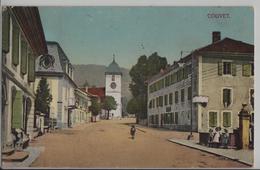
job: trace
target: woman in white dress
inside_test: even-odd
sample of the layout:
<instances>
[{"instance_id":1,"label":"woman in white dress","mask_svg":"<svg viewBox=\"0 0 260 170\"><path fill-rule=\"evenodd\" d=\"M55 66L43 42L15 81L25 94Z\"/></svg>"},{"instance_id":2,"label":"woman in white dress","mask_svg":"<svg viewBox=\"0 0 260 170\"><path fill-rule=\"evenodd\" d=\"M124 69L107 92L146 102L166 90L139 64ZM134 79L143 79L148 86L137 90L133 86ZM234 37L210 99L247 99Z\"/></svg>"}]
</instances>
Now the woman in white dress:
<instances>
[{"instance_id":1,"label":"woman in white dress","mask_svg":"<svg viewBox=\"0 0 260 170\"><path fill-rule=\"evenodd\" d=\"M220 143L220 131L219 127L216 127L215 129L215 133L213 139L213 145L218 148Z\"/></svg>"}]
</instances>

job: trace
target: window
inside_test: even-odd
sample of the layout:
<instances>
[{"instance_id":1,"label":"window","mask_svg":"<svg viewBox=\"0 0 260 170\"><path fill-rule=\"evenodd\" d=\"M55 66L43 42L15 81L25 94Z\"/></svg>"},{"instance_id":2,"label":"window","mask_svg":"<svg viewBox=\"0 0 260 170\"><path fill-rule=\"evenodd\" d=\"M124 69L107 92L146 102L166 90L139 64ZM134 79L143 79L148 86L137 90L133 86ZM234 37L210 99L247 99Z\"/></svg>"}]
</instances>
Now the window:
<instances>
[{"instance_id":1,"label":"window","mask_svg":"<svg viewBox=\"0 0 260 170\"><path fill-rule=\"evenodd\" d=\"M223 62L223 73L224 75L231 74L231 62Z\"/></svg>"},{"instance_id":2,"label":"window","mask_svg":"<svg viewBox=\"0 0 260 170\"><path fill-rule=\"evenodd\" d=\"M178 91L175 91L175 102L177 105L178 101Z\"/></svg>"},{"instance_id":3,"label":"window","mask_svg":"<svg viewBox=\"0 0 260 170\"><path fill-rule=\"evenodd\" d=\"M167 105L168 105L168 95L165 95L164 98L164 104Z\"/></svg>"},{"instance_id":4,"label":"window","mask_svg":"<svg viewBox=\"0 0 260 170\"><path fill-rule=\"evenodd\" d=\"M218 74L220 75L224 74L222 75L230 75L235 76L236 74L236 64L229 61L225 61L223 62L219 62L218 65Z\"/></svg>"},{"instance_id":5,"label":"window","mask_svg":"<svg viewBox=\"0 0 260 170\"><path fill-rule=\"evenodd\" d=\"M152 108L152 100L150 100L149 104L149 108Z\"/></svg>"},{"instance_id":6,"label":"window","mask_svg":"<svg viewBox=\"0 0 260 170\"><path fill-rule=\"evenodd\" d=\"M223 103L224 107L226 107L230 106L231 102L231 89L229 89L225 88L224 90L223 88Z\"/></svg>"},{"instance_id":7,"label":"window","mask_svg":"<svg viewBox=\"0 0 260 170\"><path fill-rule=\"evenodd\" d=\"M251 76L254 76L254 63L249 64L251 65Z\"/></svg>"},{"instance_id":8,"label":"window","mask_svg":"<svg viewBox=\"0 0 260 170\"><path fill-rule=\"evenodd\" d=\"M223 126L226 127L230 127L231 125L231 112L223 112Z\"/></svg>"},{"instance_id":9,"label":"window","mask_svg":"<svg viewBox=\"0 0 260 170\"><path fill-rule=\"evenodd\" d=\"M162 108L163 104L163 96L159 96L159 106L161 106Z\"/></svg>"},{"instance_id":10,"label":"window","mask_svg":"<svg viewBox=\"0 0 260 170\"><path fill-rule=\"evenodd\" d=\"M177 124L178 124L178 112L175 112L174 123Z\"/></svg>"},{"instance_id":11,"label":"window","mask_svg":"<svg viewBox=\"0 0 260 170\"><path fill-rule=\"evenodd\" d=\"M254 109L254 89L250 89L250 103L253 109Z\"/></svg>"},{"instance_id":12,"label":"window","mask_svg":"<svg viewBox=\"0 0 260 170\"><path fill-rule=\"evenodd\" d=\"M156 100L156 107L160 106L159 105L159 97L157 97Z\"/></svg>"},{"instance_id":13,"label":"window","mask_svg":"<svg viewBox=\"0 0 260 170\"><path fill-rule=\"evenodd\" d=\"M191 100L192 98L192 93L191 89L192 91L191 87L192 86L188 87L188 100Z\"/></svg>"},{"instance_id":14,"label":"window","mask_svg":"<svg viewBox=\"0 0 260 170\"><path fill-rule=\"evenodd\" d=\"M181 102L185 102L184 101L185 92L184 89L181 89Z\"/></svg>"},{"instance_id":15,"label":"window","mask_svg":"<svg viewBox=\"0 0 260 170\"><path fill-rule=\"evenodd\" d=\"M212 127L216 127L217 125L217 112L209 112L209 126Z\"/></svg>"},{"instance_id":16,"label":"window","mask_svg":"<svg viewBox=\"0 0 260 170\"><path fill-rule=\"evenodd\" d=\"M173 94L171 92L169 95L169 104L172 105L173 103Z\"/></svg>"},{"instance_id":17,"label":"window","mask_svg":"<svg viewBox=\"0 0 260 170\"><path fill-rule=\"evenodd\" d=\"M115 75L112 75L112 81L115 81Z\"/></svg>"}]
</instances>

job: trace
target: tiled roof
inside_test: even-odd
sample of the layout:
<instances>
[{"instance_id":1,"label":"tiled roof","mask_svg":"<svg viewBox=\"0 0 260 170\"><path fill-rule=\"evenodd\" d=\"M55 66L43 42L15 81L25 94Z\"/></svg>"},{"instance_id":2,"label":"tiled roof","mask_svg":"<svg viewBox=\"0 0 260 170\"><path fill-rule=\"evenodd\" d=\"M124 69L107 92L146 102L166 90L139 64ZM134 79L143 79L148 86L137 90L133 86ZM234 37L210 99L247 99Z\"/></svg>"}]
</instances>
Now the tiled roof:
<instances>
[{"instance_id":1,"label":"tiled roof","mask_svg":"<svg viewBox=\"0 0 260 170\"><path fill-rule=\"evenodd\" d=\"M92 88L88 88L88 92L94 95L96 95L100 97L104 97L105 95L105 87L90 87Z\"/></svg>"},{"instance_id":2,"label":"tiled roof","mask_svg":"<svg viewBox=\"0 0 260 170\"><path fill-rule=\"evenodd\" d=\"M176 62L186 62L191 59L191 55L205 52L227 53L254 53L254 45L250 44L240 41L229 38L225 38L221 40L220 40L208 45L197 49L192 53L191 53L178 61ZM151 82L158 79L162 76L166 74L173 69L175 64L173 64L167 69L163 71L165 72L161 72L157 74L148 80L147 81L147 82Z\"/></svg>"}]
</instances>

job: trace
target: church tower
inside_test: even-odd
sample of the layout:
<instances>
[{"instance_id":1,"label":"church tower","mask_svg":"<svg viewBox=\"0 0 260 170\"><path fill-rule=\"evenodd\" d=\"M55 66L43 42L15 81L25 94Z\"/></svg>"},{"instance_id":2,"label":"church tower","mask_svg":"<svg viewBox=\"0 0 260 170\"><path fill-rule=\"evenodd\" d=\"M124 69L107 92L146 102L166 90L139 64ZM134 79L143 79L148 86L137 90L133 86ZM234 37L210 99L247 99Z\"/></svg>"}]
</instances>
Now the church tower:
<instances>
[{"instance_id":1,"label":"church tower","mask_svg":"<svg viewBox=\"0 0 260 170\"><path fill-rule=\"evenodd\" d=\"M105 95L108 96L112 96L114 97L117 104L117 108L116 110L112 110L110 111L110 115L114 117L122 117L122 111L121 92L121 83L122 73L119 66L115 61L115 59L114 57L112 63L106 68L105 77L105 84L106 82L105 91Z\"/></svg>"}]
</instances>

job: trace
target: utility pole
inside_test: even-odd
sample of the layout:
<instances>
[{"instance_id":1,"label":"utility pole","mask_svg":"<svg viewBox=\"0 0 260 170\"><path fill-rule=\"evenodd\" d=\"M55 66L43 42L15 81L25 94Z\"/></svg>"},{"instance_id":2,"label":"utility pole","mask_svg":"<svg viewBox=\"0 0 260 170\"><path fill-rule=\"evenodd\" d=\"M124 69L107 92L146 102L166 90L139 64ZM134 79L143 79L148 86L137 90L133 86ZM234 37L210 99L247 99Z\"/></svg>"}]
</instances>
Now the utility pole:
<instances>
[{"instance_id":1,"label":"utility pole","mask_svg":"<svg viewBox=\"0 0 260 170\"><path fill-rule=\"evenodd\" d=\"M193 138L193 133L192 135L193 127L192 129L193 125L193 100L192 102L193 96L193 75L194 77L193 72L194 72L194 68L193 57L194 59L193 54L193 50L191 53L191 115L190 120L191 118L190 127L190 134L187 139L190 140L194 139Z\"/></svg>"},{"instance_id":2,"label":"utility pole","mask_svg":"<svg viewBox=\"0 0 260 170\"><path fill-rule=\"evenodd\" d=\"M187 138L188 140L192 140L193 138L193 133L192 135L193 127L192 129L193 125L193 100L192 102L193 98L193 86L194 88L193 83L194 85L193 81L194 77L193 79L194 73L194 57L193 55L194 51L185 51L181 51L181 58L183 53L184 52L191 52L191 104L190 102L191 106L190 111L191 111L190 118L190 133Z\"/></svg>"}]
</instances>

